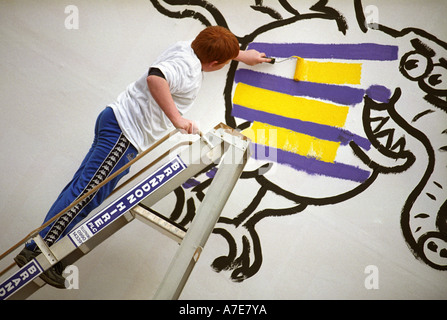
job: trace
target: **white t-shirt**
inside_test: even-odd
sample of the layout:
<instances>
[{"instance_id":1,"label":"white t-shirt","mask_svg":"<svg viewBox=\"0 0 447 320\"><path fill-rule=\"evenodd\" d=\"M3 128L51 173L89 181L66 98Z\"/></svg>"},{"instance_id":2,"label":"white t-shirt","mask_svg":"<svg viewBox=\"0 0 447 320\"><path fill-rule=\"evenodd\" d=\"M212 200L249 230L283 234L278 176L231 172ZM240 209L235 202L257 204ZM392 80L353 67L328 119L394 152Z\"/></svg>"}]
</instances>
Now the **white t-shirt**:
<instances>
[{"instance_id":1,"label":"white t-shirt","mask_svg":"<svg viewBox=\"0 0 447 320\"><path fill-rule=\"evenodd\" d=\"M125 91L119 95L116 101L109 106L113 109L119 125L123 133L130 142L141 152L145 150L149 147L156 141L162 138L173 125L169 119L158 105L150 93L147 84L147 71L140 79L129 85ZM187 112L191 107L199 91L202 81L202 76L201 63L191 47L191 41L183 41L175 44L162 53L151 66L160 69L164 75L169 85L170 91L174 101L181 115Z\"/></svg>"}]
</instances>

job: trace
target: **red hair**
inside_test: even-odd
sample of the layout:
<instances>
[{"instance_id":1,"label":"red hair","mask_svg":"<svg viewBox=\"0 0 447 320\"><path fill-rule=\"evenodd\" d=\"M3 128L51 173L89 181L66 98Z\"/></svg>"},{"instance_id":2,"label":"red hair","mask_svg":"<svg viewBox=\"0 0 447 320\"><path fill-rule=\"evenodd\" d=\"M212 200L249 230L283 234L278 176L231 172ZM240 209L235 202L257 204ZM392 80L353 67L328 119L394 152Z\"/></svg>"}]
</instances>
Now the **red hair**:
<instances>
[{"instance_id":1,"label":"red hair","mask_svg":"<svg viewBox=\"0 0 447 320\"><path fill-rule=\"evenodd\" d=\"M224 63L237 57L239 53L239 44L237 38L226 28L219 26L209 26L200 32L194 40L191 46L202 63L207 63L216 61L220 64Z\"/></svg>"}]
</instances>

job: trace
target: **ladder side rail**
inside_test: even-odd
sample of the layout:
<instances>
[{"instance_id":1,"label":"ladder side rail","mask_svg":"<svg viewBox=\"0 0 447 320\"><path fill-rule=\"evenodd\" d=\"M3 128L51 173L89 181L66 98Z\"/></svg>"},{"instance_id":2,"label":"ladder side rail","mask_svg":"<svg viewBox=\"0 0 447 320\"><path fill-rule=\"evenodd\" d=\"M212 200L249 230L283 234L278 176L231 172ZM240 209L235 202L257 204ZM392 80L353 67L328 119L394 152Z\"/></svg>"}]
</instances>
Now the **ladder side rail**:
<instances>
[{"instance_id":1,"label":"ladder side rail","mask_svg":"<svg viewBox=\"0 0 447 320\"><path fill-rule=\"evenodd\" d=\"M107 227L108 232L101 232L82 245L70 251L64 259L64 263L68 266L73 264L93 249L129 223L134 219L133 215L128 212L121 216ZM25 283L9 296L5 299L12 300L25 300L40 289L43 286L47 284L37 276L39 276L42 272L38 273L33 275L37 277ZM51 248L56 255L60 254L61 250L66 249L70 246L67 244L67 236L58 241ZM43 271L47 270L51 266L43 253L34 258ZM25 265L21 270L25 268Z\"/></svg>"},{"instance_id":2,"label":"ladder side rail","mask_svg":"<svg viewBox=\"0 0 447 320\"><path fill-rule=\"evenodd\" d=\"M154 297L157 300L178 299L199 257L201 252L214 228L227 201L246 164L249 153L249 141L245 141L245 145L242 149L233 145L232 144L221 159L217 172L193 220L164 277Z\"/></svg>"},{"instance_id":3,"label":"ladder side rail","mask_svg":"<svg viewBox=\"0 0 447 320\"><path fill-rule=\"evenodd\" d=\"M198 140L190 145L189 147L177 154L167 163L179 159L185 165L184 169L174 176L160 187L156 189L151 193L135 202L135 206L144 199L152 199L151 202L155 203L161 199L187 180L202 170L212 162L216 161L221 157L220 146L221 142L211 150L209 145L202 140ZM56 262L65 259L67 263L71 263L77 260L98 245L107 239L114 233L120 229L129 222L133 220L134 216L129 210L125 211L103 229L96 233L92 237L81 243L74 243L72 234L77 230L87 225L90 221L103 214L110 207L107 207L90 217L87 217L84 221L69 234L51 246L51 252L56 258ZM131 191L151 178L158 171L152 172L152 164L145 167L144 171L138 174L151 173L142 181L138 181L127 187L123 194L110 205L112 205L121 199L128 198ZM40 288L40 286L36 286L30 277L29 281L22 283L18 291L24 291L20 295L15 292L5 298L16 296L22 298L27 297ZM53 265L43 254L39 254L35 259L39 267L38 274L34 273L34 277L39 275L45 271ZM18 270L20 271L28 266L28 264ZM197 152L190 152L194 150Z\"/></svg>"}]
</instances>

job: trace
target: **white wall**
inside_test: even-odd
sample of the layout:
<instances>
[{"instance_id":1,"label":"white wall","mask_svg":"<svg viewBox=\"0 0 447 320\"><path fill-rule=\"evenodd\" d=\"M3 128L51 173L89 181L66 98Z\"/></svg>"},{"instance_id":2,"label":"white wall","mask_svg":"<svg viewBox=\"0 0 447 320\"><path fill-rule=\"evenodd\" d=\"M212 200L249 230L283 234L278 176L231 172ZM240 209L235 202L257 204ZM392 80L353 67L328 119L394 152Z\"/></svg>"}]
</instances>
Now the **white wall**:
<instances>
[{"instance_id":1,"label":"white wall","mask_svg":"<svg viewBox=\"0 0 447 320\"><path fill-rule=\"evenodd\" d=\"M431 243L446 251L445 207L447 174L445 152L438 149L446 145L446 135L440 133L446 129L445 92L431 94L444 101L444 110L426 102L424 89L399 73L399 60L411 48L410 40L427 34L393 37L378 30L360 31L351 1L328 1L332 6L346 17L348 28L346 35L339 31L334 20L314 18L287 24L280 28L263 32L253 41L275 43L373 43L399 46L398 60L387 62L363 62L361 88L374 84L386 85L392 92L399 87L403 93L395 108L402 119L428 138L435 158L430 160L422 143L407 133L407 149L415 155L415 163L403 171L390 174L380 173L375 181L362 192L344 201L338 200L326 205L313 205L320 199L338 197L360 185L346 180L311 175L275 163L265 177L291 196L278 195L278 188L270 189L250 217L259 218L262 209L285 209L307 204L304 210L278 217L269 216L260 220L253 229L259 237L262 260L251 251L250 266L256 270L242 281L232 281L231 270L217 272L210 266L216 258L228 254L228 244L220 235L212 235L181 297L188 299L444 299L447 295L446 274L447 258L433 257L433 265L419 258L429 249L409 247L405 240L406 229L401 224L401 212L407 202L416 200L414 208L430 215L430 223L423 230L437 232ZM96 115L128 85L142 74L162 50L175 41L193 38L204 26L198 20L169 18L156 10L150 1L77 1L46 1L4 1L0 3L0 67L1 73L0 98L2 102L0 156L2 170L0 204L0 251L4 251L37 227L62 188L69 180L90 146ZM139 222L134 222L76 264L80 271L80 289L61 291L47 286L33 295L31 299L148 299L152 297L178 245ZM444 16L446 5L444 1L395 1L364 1L362 6L378 10L378 22L396 30L411 27L419 28L443 41L447 41L447 23ZM198 121L205 132L224 120L225 103L223 95L228 68L205 75L205 81L194 110L188 116ZM275 21L272 17L252 9L253 1L212 1L233 32L241 37ZM228 218L235 218L248 206L261 186L253 178L240 181L222 215ZM365 137L361 116L363 102L351 109L344 128ZM289 77L295 65L267 64L248 69ZM79 29L68 30L64 24L68 15L64 10L69 4L79 8ZM377 266L379 289L365 289L365 267ZM242 254L242 236L252 237L243 225L238 226L222 225L232 234ZM336 159L366 168L347 146L339 152ZM308 8L318 1L289 1L301 14L316 13ZM423 40L436 51L435 64L441 56L447 59L446 49L440 42ZM393 167L405 161L401 159L386 159L373 147L373 159ZM274 1L264 1L264 5L273 8L285 19L293 16ZM421 185L422 196L413 199L411 195L425 176L428 188ZM197 10L215 25L212 15L206 9L190 6L190 10ZM163 201L156 206L161 211L170 213L172 201ZM435 110L413 123L414 116L428 109ZM255 169L265 162L251 159L248 169ZM434 164L434 174L423 176L429 164ZM161 4L170 10L179 12L184 8ZM444 68L441 77L445 91L446 73ZM426 193L435 194L436 201L426 197ZM425 236L411 233L417 241ZM435 186L434 181L443 185L443 189ZM438 216L441 229L435 223Z\"/></svg>"}]
</instances>

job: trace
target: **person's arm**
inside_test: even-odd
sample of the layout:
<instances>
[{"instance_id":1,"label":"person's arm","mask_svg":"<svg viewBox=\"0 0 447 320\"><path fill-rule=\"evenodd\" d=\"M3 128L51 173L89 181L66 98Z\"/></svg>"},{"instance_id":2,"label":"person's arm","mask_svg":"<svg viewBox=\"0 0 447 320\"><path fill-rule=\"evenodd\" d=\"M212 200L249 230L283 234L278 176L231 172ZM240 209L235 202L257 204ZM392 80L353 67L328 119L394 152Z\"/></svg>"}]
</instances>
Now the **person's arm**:
<instances>
[{"instance_id":1,"label":"person's arm","mask_svg":"<svg viewBox=\"0 0 447 320\"><path fill-rule=\"evenodd\" d=\"M147 80L148 88L152 96L162 110L171 121L175 128L182 130L190 134L197 133L198 131L197 125L193 121L183 118L180 114L175 104L170 91L169 86L167 82L164 78L154 75L148 75Z\"/></svg>"},{"instance_id":2,"label":"person's arm","mask_svg":"<svg viewBox=\"0 0 447 320\"><path fill-rule=\"evenodd\" d=\"M234 60L245 63L245 64L250 65L252 66L260 63L269 62L271 61L271 59L266 57L265 53L261 53L254 49L249 49L251 50L240 50L238 55Z\"/></svg>"}]
</instances>

